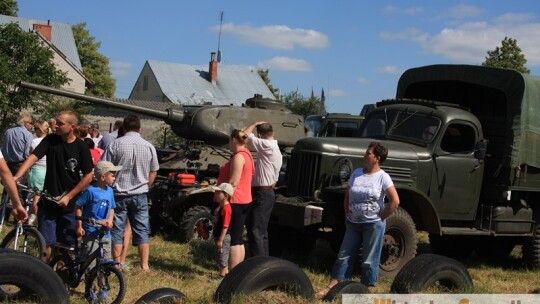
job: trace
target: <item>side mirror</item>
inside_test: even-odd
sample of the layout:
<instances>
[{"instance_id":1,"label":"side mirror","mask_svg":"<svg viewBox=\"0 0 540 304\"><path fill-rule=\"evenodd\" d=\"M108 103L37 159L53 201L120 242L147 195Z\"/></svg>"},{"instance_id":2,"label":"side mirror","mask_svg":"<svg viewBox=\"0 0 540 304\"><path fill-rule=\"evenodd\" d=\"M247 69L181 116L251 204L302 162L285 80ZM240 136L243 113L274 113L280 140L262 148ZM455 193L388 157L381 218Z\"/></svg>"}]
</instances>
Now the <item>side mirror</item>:
<instances>
[{"instance_id":1,"label":"side mirror","mask_svg":"<svg viewBox=\"0 0 540 304\"><path fill-rule=\"evenodd\" d=\"M485 139L481 139L481 140L477 142L475 147L474 156L476 159L481 160L485 159L487 150L487 147L489 140Z\"/></svg>"}]
</instances>

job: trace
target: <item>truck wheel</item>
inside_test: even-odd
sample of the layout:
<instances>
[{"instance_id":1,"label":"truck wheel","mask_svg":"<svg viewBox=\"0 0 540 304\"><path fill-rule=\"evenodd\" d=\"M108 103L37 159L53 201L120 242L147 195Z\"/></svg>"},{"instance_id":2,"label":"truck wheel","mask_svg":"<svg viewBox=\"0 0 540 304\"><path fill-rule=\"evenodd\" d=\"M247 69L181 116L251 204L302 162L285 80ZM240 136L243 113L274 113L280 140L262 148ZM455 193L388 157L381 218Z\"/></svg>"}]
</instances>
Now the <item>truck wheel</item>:
<instances>
[{"instance_id":1,"label":"truck wheel","mask_svg":"<svg viewBox=\"0 0 540 304\"><path fill-rule=\"evenodd\" d=\"M536 269L540 268L540 225L536 225L533 236L529 237L525 242L522 249L523 251L523 259L528 268Z\"/></svg>"},{"instance_id":2,"label":"truck wheel","mask_svg":"<svg viewBox=\"0 0 540 304\"><path fill-rule=\"evenodd\" d=\"M188 242L193 239L208 240L212 240L212 234L214 217L208 208L203 206L196 206L187 210L183 215L180 222L179 229L179 236L181 242Z\"/></svg>"},{"instance_id":3,"label":"truck wheel","mask_svg":"<svg viewBox=\"0 0 540 304\"><path fill-rule=\"evenodd\" d=\"M398 272L407 262L415 257L417 248L416 228L413 220L406 210L400 207L390 216L386 220L386 227L380 263L380 275L383 277L394 277Z\"/></svg>"},{"instance_id":4,"label":"truck wheel","mask_svg":"<svg viewBox=\"0 0 540 304\"><path fill-rule=\"evenodd\" d=\"M344 294L368 294L370 289L363 284L358 282L348 281L340 282L330 289L327 294L324 298L325 301L332 301L337 298L342 296Z\"/></svg>"},{"instance_id":5,"label":"truck wheel","mask_svg":"<svg viewBox=\"0 0 540 304\"><path fill-rule=\"evenodd\" d=\"M420 293L434 286L440 286L448 290L453 290L470 291L473 287L472 279L468 271L463 264L451 258L434 254L422 254L413 259L401 269L393 281L390 292L395 293L403 294Z\"/></svg>"},{"instance_id":6,"label":"truck wheel","mask_svg":"<svg viewBox=\"0 0 540 304\"><path fill-rule=\"evenodd\" d=\"M150 291L137 300L134 304L157 303L161 304L174 303L182 303L186 300L186 296L180 291L172 288L159 288Z\"/></svg>"},{"instance_id":7,"label":"truck wheel","mask_svg":"<svg viewBox=\"0 0 540 304\"><path fill-rule=\"evenodd\" d=\"M216 291L214 297L215 302L220 303L230 303L234 296L242 294L247 295L265 290L280 290L290 294L297 295L310 300L314 298L314 291L312 286L310 280L299 266L289 261L273 257L257 256L248 259L239 264L228 273L223 280Z\"/></svg>"},{"instance_id":8,"label":"truck wheel","mask_svg":"<svg viewBox=\"0 0 540 304\"><path fill-rule=\"evenodd\" d=\"M465 236L447 235L442 236L434 234L429 234L429 241L432 253L438 254L457 259L462 259L466 258L471 254L475 247L474 243L473 238Z\"/></svg>"}]
</instances>

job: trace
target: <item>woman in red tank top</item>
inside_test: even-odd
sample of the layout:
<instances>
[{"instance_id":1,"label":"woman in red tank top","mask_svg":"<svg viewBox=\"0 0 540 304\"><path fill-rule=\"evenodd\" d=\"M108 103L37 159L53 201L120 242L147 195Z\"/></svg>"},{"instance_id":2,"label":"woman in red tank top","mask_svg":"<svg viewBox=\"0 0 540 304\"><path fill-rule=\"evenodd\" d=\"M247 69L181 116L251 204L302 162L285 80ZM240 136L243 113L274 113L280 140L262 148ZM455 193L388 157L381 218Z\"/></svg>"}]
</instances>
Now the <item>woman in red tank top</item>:
<instances>
[{"instance_id":1,"label":"woman in red tank top","mask_svg":"<svg viewBox=\"0 0 540 304\"><path fill-rule=\"evenodd\" d=\"M245 249L242 236L246 217L252 200L251 193L251 182L254 171L254 164L252 156L247 146L248 135L241 131L234 129L231 134L229 143L229 147L233 154L229 161L221 167L218 179L218 184L225 182L231 184L234 188L234 194L231 200L232 216L230 225L231 239L231 245L229 263L229 270L244 260L245 254Z\"/></svg>"}]
</instances>

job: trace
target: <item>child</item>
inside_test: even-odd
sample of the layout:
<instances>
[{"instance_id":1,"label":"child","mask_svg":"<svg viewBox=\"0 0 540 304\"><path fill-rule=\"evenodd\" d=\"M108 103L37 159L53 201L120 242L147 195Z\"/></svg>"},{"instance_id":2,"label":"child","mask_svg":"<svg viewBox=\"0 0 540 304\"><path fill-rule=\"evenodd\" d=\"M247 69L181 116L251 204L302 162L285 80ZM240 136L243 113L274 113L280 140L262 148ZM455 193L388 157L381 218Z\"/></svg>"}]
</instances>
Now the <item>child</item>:
<instances>
[{"instance_id":1,"label":"child","mask_svg":"<svg viewBox=\"0 0 540 304\"><path fill-rule=\"evenodd\" d=\"M89 186L82 194L79 198L76 203L77 208L75 212L76 216L82 216L96 219L98 224L111 228L113 223L115 203L112 186L115 180L115 172L121 170L123 166L114 166L111 162L105 161L100 161L94 169L94 173L96 181L95 184ZM89 254L99 247L98 238L98 232L96 228L89 225L79 220L77 222L77 233L79 237L83 237L83 254ZM111 259L111 252L110 231L103 238L106 259Z\"/></svg>"},{"instance_id":2,"label":"child","mask_svg":"<svg viewBox=\"0 0 540 304\"><path fill-rule=\"evenodd\" d=\"M227 275L229 270L228 265L230 246L230 235L228 231L231 218L232 210L229 201L232 197L234 193L234 187L228 183L223 183L216 187L212 186L215 192L214 200L218 202L220 206L216 209L217 217L217 221L213 233L214 238L217 248L216 258L219 266L219 279L221 279Z\"/></svg>"}]
</instances>

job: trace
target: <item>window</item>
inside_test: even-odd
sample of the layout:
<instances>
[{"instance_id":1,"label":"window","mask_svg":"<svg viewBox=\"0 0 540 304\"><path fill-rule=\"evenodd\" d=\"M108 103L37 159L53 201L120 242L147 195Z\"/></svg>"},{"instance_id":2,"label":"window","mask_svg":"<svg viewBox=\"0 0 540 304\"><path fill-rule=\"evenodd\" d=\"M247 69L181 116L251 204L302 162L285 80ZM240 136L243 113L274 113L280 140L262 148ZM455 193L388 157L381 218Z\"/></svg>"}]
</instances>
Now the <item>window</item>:
<instances>
[{"instance_id":1,"label":"window","mask_svg":"<svg viewBox=\"0 0 540 304\"><path fill-rule=\"evenodd\" d=\"M148 76L146 75L144 76L143 77L143 91L149 90L148 89Z\"/></svg>"},{"instance_id":2,"label":"window","mask_svg":"<svg viewBox=\"0 0 540 304\"><path fill-rule=\"evenodd\" d=\"M473 152L474 150L476 139L475 131L471 126L463 124L450 124L446 129L443 138L441 142L441 149L447 152L454 153L462 153L464 154Z\"/></svg>"}]
</instances>

